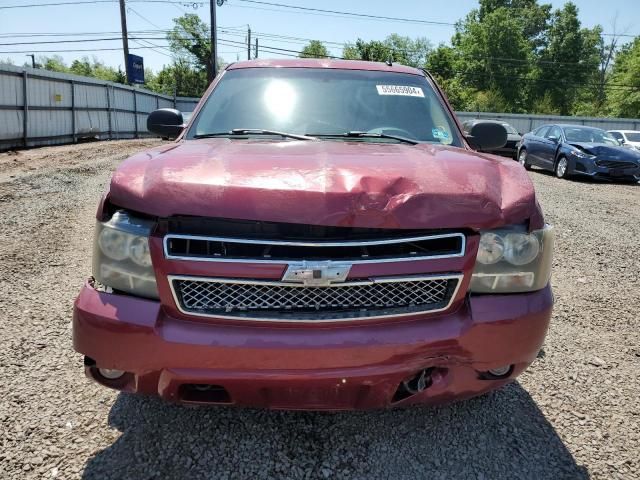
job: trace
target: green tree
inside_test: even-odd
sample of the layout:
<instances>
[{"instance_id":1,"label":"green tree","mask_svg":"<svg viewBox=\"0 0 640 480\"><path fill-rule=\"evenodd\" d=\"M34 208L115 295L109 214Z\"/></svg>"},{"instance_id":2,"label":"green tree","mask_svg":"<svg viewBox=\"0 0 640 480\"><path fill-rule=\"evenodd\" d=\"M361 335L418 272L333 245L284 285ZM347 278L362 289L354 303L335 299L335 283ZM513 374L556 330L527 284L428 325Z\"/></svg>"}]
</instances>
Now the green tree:
<instances>
[{"instance_id":1,"label":"green tree","mask_svg":"<svg viewBox=\"0 0 640 480\"><path fill-rule=\"evenodd\" d=\"M597 41L600 36L599 26L592 30L582 29L578 16L578 10L574 3L567 2L562 9L556 10L553 14L547 34L547 41L538 58L536 75L539 96L548 95L552 104L561 115L568 115L572 113L575 103L579 97L581 89L585 89L585 84L592 82L597 78L600 56L600 48Z\"/></svg>"},{"instance_id":2,"label":"green tree","mask_svg":"<svg viewBox=\"0 0 640 480\"><path fill-rule=\"evenodd\" d=\"M50 56L52 57L42 56L38 57L38 63L41 68L51 71L58 72L69 72L69 67L65 64L64 60L61 56L57 55Z\"/></svg>"},{"instance_id":3,"label":"green tree","mask_svg":"<svg viewBox=\"0 0 640 480\"><path fill-rule=\"evenodd\" d=\"M458 110L462 110L466 107L468 100L472 93L472 89L465 85L458 73L456 69L459 62L459 58L458 51L451 47L441 44L434 50L430 54L426 62L426 68L434 77L447 96L449 101L454 109Z\"/></svg>"},{"instance_id":4,"label":"green tree","mask_svg":"<svg viewBox=\"0 0 640 480\"><path fill-rule=\"evenodd\" d=\"M392 59L392 52L382 41L373 41L367 42L359 38L354 44L346 44L343 50L343 57L347 59L383 62Z\"/></svg>"},{"instance_id":5,"label":"green tree","mask_svg":"<svg viewBox=\"0 0 640 480\"><path fill-rule=\"evenodd\" d=\"M459 55L458 60L455 64L458 75L464 80L465 84L482 93L475 105L468 107L474 109L499 109L512 112L526 111L528 104L528 87L533 45L524 35L521 21L508 8L500 7L482 14L477 10L472 11L463 21L458 24L452 42Z\"/></svg>"},{"instance_id":6,"label":"green tree","mask_svg":"<svg viewBox=\"0 0 640 480\"><path fill-rule=\"evenodd\" d=\"M84 57L79 60L77 59L73 61L70 68L70 72L77 75L85 76L89 77L93 75L92 67L88 57Z\"/></svg>"},{"instance_id":7,"label":"green tree","mask_svg":"<svg viewBox=\"0 0 640 480\"><path fill-rule=\"evenodd\" d=\"M205 71L209 81L213 79L213 65L211 59L211 52L210 29L209 25L203 22L197 14L186 14L181 17L173 18L174 28L166 35L171 49L175 57L187 60L191 67L197 69Z\"/></svg>"},{"instance_id":8,"label":"green tree","mask_svg":"<svg viewBox=\"0 0 640 480\"><path fill-rule=\"evenodd\" d=\"M74 60L67 71L74 74L83 76L96 78L102 80L119 83L126 83L126 75L120 68L116 69L106 65L95 57L92 60L85 56L81 59Z\"/></svg>"},{"instance_id":9,"label":"green tree","mask_svg":"<svg viewBox=\"0 0 640 480\"><path fill-rule=\"evenodd\" d=\"M155 75L147 80L146 86L153 91L169 95L173 95L175 91L178 96L183 96L198 97L202 96L208 85L206 72L200 69L196 69L187 61L183 59L175 59L173 63L169 66L165 66Z\"/></svg>"},{"instance_id":10,"label":"green tree","mask_svg":"<svg viewBox=\"0 0 640 480\"><path fill-rule=\"evenodd\" d=\"M552 6L548 4L539 5L537 0L479 0L478 20L481 22L489 15L499 9L504 9L510 12L513 17L520 23L524 37L529 41L534 50L538 50L545 42L545 36L550 16Z\"/></svg>"},{"instance_id":11,"label":"green tree","mask_svg":"<svg viewBox=\"0 0 640 480\"><path fill-rule=\"evenodd\" d=\"M347 59L352 59L382 62L391 61L419 68L424 68L428 56L432 49L431 43L427 39L423 38L412 39L408 37L392 34L383 41L379 41L375 40L367 42L361 39L352 44L346 44L343 50L343 57Z\"/></svg>"},{"instance_id":12,"label":"green tree","mask_svg":"<svg viewBox=\"0 0 640 480\"><path fill-rule=\"evenodd\" d=\"M326 58L331 57L326 47L320 41L316 40L311 40L303 49L299 56L301 58Z\"/></svg>"},{"instance_id":13,"label":"green tree","mask_svg":"<svg viewBox=\"0 0 640 480\"><path fill-rule=\"evenodd\" d=\"M391 50L392 61L417 68L424 68L428 57L432 50L432 44L426 38L422 37L412 39L406 36L401 36L397 34L392 34L384 40L384 44Z\"/></svg>"},{"instance_id":14,"label":"green tree","mask_svg":"<svg viewBox=\"0 0 640 480\"><path fill-rule=\"evenodd\" d=\"M636 37L633 41L623 46L616 57L610 80L610 86L608 90L608 96L609 112L613 115L619 117L637 118L640 117L640 37Z\"/></svg>"}]
</instances>

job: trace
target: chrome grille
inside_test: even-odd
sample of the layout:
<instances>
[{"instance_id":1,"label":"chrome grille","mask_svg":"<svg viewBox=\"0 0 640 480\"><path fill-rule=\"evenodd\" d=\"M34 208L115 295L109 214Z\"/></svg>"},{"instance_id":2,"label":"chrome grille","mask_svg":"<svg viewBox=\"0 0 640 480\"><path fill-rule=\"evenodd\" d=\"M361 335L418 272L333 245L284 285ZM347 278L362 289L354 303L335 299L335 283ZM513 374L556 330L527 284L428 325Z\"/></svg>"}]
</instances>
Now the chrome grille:
<instances>
[{"instance_id":1,"label":"chrome grille","mask_svg":"<svg viewBox=\"0 0 640 480\"><path fill-rule=\"evenodd\" d=\"M250 281L188 277L170 277L171 284L177 304L184 313L207 316L245 318L264 320L330 321L396 315L406 315L420 312L445 310L451 302L461 279L458 274L434 277L413 277L376 279L362 282L348 282L319 287L268 281Z\"/></svg>"}]
</instances>

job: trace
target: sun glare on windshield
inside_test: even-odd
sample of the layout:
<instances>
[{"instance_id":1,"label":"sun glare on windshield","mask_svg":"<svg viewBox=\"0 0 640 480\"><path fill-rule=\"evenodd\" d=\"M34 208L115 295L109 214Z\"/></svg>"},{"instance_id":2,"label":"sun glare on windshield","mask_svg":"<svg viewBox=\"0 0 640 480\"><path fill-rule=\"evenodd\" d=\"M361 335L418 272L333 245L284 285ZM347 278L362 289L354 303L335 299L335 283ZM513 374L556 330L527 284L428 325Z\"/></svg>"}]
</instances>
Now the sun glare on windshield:
<instances>
[{"instance_id":1,"label":"sun glare on windshield","mask_svg":"<svg viewBox=\"0 0 640 480\"><path fill-rule=\"evenodd\" d=\"M297 96L295 90L288 82L281 80L272 80L266 88L263 99L268 110L278 121L284 121L288 119L296 106Z\"/></svg>"}]
</instances>

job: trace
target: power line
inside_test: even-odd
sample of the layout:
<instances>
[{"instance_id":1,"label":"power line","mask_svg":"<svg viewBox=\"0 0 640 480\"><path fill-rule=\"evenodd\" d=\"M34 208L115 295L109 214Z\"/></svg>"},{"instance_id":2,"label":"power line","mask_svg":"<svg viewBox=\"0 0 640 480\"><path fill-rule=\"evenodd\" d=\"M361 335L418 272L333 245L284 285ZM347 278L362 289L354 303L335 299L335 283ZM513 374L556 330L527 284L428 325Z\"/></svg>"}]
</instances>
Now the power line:
<instances>
[{"instance_id":1,"label":"power line","mask_svg":"<svg viewBox=\"0 0 640 480\"><path fill-rule=\"evenodd\" d=\"M349 12L323 9L286 4L270 2L259 0L236 0L247 3L266 5L299 10L301 11L321 13L328 13L336 15L356 17L379 20L391 21L409 23L415 23L431 25L455 26L455 23L416 19L375 15L353 12Z\"/></svg>"},{"instance_id":2,"label":"power line","mask_svg":"<svg viewBox=\"0 0 640 480\"><path fill-rule=\"evenodd\" d=\"M71 2L72 1L51 3L27 4L19 5L0 6L0 9L12 9L23 8L44 7L53 6L76 5L90 4L109 3L113 3L117 0L82 0Z\"/></svg>"},{"instance_id":3,"label":"power line","mask_svg":"<svg viewBox=\"0 0 640 480\"><path fill-rule=\"evenodd\" d=\"M67 40L44 41L26 42L0 43L0 46L8 46L29 45L52 44L75 43L95 42L121 40L121 37L114 37L110 38L85 39Z\"/></svg>"},{"instance_id":4,"label":"power line","mask_svg":"<svg viewBox=\"0 0 640 480\"><path fill-rule=\"evenodd\" d=\"M640 88L634 85L616 84L608 83L604 85L593 83L562 82L562 85L568 87L584 87L603 88L615 90L636 91ZM108 51L121 50L121 48L95 48L91 49L63 50L20 51L0 52L1 54L14 53L60 53L73 52L96 51ZM301 51L286 49L264 45L261 50L268 53L275 53L283 56L294 57L300 57ZM517 80L528 83L549 83L558 84L556 80L537 79L510 75L491 75L492 78L507 78L513 80ZM490 76L489 74L483 74L454 70L447 72L442 72L435 69L429 71L436 74L449 73L463 76L479 78L486 78ZM234 47L240 45L245 47L245 42L241 42L220 38L220 44ZM142 49L167 48L164 46L146 46L135 47L135 49ZM332 59L343 59L342 57L330 57Z\"/></svg>"},{"instance_id":5,"label":"power line","mask_svg":"<svg viewBox=\"0 0 640 480\"><path fill-rule=\"evenodd\" d=\"M67 53L82 52L105 51L122 51L122 46L117 48L101 48L79 49L74 49L52 50L38 50L36 51L32 50L10 51L0 51L0 54L12 54L35 53L37 54L42 53ZM131 50L138 49L151 49L155 47L136 47Z\"/></svg>"},{"instance_id":6,"label":"power line","mask_svg":"<svg viewBox=\"0 0 640 480\"><path fill-rule=\"evenodd\" d=\"M295 10L299 13L314 14L328 14L331 16L337 16L382 21L387 21L438 26L455 26L457 23L420 19L416 19L368 14L353 12L323 9L258 0L237 0L237 1L254 4L272 6L287 9ZM109 3L113 3L118 0L79 0L73 1L46 3L0 6L0 9L10 9L54 6L75 5ZM196 0L192 2L185 0L181 1L171 0L129 0L133 3L143 3L170 4L176 6L183 12L186 11L178 6L190 4L202 6L206 3L202 0ZM604 36L612 36L634 38L638 36L632 34L600 33ZM237 7L239 5L229 5Z\"/></svg>"},{"instance_id":7,"label":"power line","mask_svg":"<svg viewBox=\"0 0 640 480\"><path fill-rule=\"evenodd\" d=\"M383 21L389 21L405 23L411 23L431 25L442 26L456 26L456 22L447 22L419 19L386 16L343 11L331 10L308 7L272 2L261 0L236 0L242 2L247 3L264 5L297 10L303 12L314 13L322 13L334 15L374 20ZM626 34L602 33L602 35L634 38L638 35ZM140 1L153 1L151 0L137 0Z\"/></svg>"},{"instance_id":8,"label":"power line","mask_svg":"<svg viewBox=\"0 0 640 480\"><path fill-rule=\"evenodd\" d=\"M532 60L516 58L481 56L474 56L473 59L479 59L510 63L517 63L535 65L567 65L583 67L588 67L589 65L582 62L565 62L550 60ZM111 37L109 38L95 38L71 40L54 40L27 42L0 43L0 46L7 46L30 45L53 44L95 42L120 40L120 37ZM243 32L234 32L219 28L218 31L231 36L243 37L247 34ZM150 36L132 36L131 38L151 40L166 40L166 37ZM392 53L407 54L418 53L418 51L409 49L405 50L391 49L389 49ZM276 47L270 47L274 50L279 50L285 52L301 53L297 50L288 49ZM271 33L271 41L276 41L279 36ZM260 32L260 36L270 38L265 32ZM328 55L327 58L339 58L339 56L333 55ZM147 35L153 35L154 31L149 30ZM129 33L137 35L137 32L132 31ZM146 35L145 31L141 31L141 35ZM184 37L184 41L192 38ZM239 44L245 45L245 42L239 42ZM138 12L132 9L134 13ZM158 30L159 33L164 30ZM304 39L309 41L312 39Z\"/></svg>"}]
</instances>

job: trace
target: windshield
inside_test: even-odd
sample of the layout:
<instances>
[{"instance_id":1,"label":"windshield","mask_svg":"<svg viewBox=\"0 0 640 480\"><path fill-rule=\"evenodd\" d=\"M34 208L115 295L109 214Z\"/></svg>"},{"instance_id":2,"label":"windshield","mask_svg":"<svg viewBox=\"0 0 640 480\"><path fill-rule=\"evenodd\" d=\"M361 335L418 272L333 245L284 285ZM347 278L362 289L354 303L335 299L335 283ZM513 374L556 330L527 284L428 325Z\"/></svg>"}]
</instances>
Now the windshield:
<instances>
[{"instance_id":1,"label":"windshield","mask_svg":"<svg viewBox=\"0 0 640 480\"><path fill-rule=\"evenodd\" d=\"M352 136L339 138L343 141L398 142L383 135L408 138L422 142L462 145L452 121L436 93L424 77L417 75L375 71L302 68L247 68L227 71L209 97L190 128L187 138L230 132L235 129L258 129L314 136L325 139L351 132L379 134L383 137Z\"/></svg>"},{"instance_id":2,"label":"windshield","mask_svg":"<svg viewBox=\"0 0 640 480\"><path fill-rule=\"evenodd\" d=\"M617 140L610 134L603 130L595 128L585 127L564 127L564 130L567 142L575 142L598 143L618 146L619 144Z\"/></svg>"},{"instance_id":3,"label":"windshield","mask_svg":"<svg viewBox=\"0 0 640 480\"><path fill-rule=\"evenodd\" d=\"M627 141L634 142L640 142L640 132L625 132L625 134Z\"/></svg>"}]
</instances>

